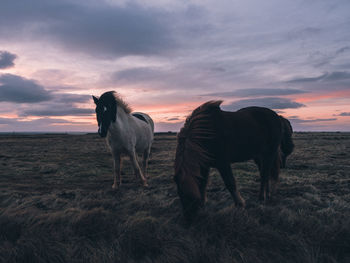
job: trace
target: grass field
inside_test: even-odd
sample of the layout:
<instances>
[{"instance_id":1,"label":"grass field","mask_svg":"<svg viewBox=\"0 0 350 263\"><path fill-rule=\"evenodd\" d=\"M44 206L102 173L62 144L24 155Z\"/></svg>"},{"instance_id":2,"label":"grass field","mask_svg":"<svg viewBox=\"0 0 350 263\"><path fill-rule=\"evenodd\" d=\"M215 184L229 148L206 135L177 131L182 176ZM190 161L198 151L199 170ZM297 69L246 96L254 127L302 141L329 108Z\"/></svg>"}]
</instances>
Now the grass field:
<instances>
[{"instance_id":1,"label":"grass field","mask_svg":"<svg viewBox=\"0 0 350 263\"><path fill-rule=\"evenodd\" d=\"M0 135L0 262L265 262L350 262L350 133L294 133L296 149L287 162L287 168L282 171L278 190L271 201L264 205L258 202L259 179L257 170L253 162L241 163L232 165L242 195L246 202L246 209L236 209L230 196L216 170L212 169L208 190L208 201L197 222L190 228L184 228L181 208L172 178L176 138L174 134L158 134L155 138L149 168L149 187L144 189L134 177L129 162L125 161L123 169L123 185L119 191L112 190L112 159L104 140L93 134L85 135Z\"/></svg>"}]
</instances>

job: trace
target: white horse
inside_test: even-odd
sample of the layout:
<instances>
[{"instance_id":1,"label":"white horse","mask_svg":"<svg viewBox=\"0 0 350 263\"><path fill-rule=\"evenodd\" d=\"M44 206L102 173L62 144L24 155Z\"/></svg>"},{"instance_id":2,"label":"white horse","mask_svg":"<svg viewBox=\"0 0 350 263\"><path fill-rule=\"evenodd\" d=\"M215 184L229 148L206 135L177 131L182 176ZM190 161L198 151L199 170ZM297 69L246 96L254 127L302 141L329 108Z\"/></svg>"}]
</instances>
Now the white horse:
<instances>
[{"instance_id":1,"label":"white horse","mask_svg":"<svg viewBox=\"0 0 350 263\"><path fill-rule=\"evenodd\" d=\"M117 93L113 91L110 91L102 94L100 98L92 96L96 106L96 115L99 129L98 132L101 137L106 137L108 145L111 151L114 161L114 182L112 188L117 190L121 184L121 173L122 155L126 155L129 157L135 173L135 176L140 178L144 186L147 186L146 171L152 143L153 142L154 124L150 116L144 113L136 112L131 114L131 108L119 97ZM143 155L143 160L142 171L140 168L137 157L138 153Z\"/></svg>"}]
</instances>

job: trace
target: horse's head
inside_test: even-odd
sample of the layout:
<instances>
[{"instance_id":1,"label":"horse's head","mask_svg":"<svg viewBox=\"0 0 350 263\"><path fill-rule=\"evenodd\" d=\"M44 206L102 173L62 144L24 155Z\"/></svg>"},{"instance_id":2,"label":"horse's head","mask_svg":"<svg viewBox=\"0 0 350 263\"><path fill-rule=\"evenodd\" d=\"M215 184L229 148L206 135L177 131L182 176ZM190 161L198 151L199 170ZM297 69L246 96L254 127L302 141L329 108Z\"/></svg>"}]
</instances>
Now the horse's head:
<instances>
[{"instance_id":1,"label":"horse's head","mask_svg":"<svg viewBox=\"0 0 350 263\"><path fill-rule=\"evenodd\" d=\"M97 121L98 123L98 132L101 137L106 137L109 127L111 123L116 121L116 118L117 108L115 99L111 98L111 96L106 96L104 95L108 93L105 93L99 98L92 96L94 101L96 105L96 109L95 109Z\"/></svg>"},{"instance_id":2,"label":"horse's head","mask_svg":"<svg viewBox=\"0 0 350 263\"><path fill-rule=\"evenodd\" d=\"M177 186L177 191L182 205L184 216L188 223L191 223L196 215L198 210L203 204L204 196L201 196L205 193L200 189L200 166L195 162L191 159L185 157L189 157L186 153L180 150L181 146L181 143L179 143L177 148L175 162L175 173L174 180Z\"/></svg>"},{"instance_id":3,"label":"horse's head","mask_svg":"<svg viewBox=\"0 0 350 263\"><path fill-rule=\"evenodd\" d=\"M186 177L187 176L175 176L174 179L177 185L177 191L182 205L184 216L188 223L192 222L197 213L198 209L203 205L203 198L201 195L201 193L198 182L196 182L196 178L194 178L190 176Z\"/></svg>"}]
</instances>

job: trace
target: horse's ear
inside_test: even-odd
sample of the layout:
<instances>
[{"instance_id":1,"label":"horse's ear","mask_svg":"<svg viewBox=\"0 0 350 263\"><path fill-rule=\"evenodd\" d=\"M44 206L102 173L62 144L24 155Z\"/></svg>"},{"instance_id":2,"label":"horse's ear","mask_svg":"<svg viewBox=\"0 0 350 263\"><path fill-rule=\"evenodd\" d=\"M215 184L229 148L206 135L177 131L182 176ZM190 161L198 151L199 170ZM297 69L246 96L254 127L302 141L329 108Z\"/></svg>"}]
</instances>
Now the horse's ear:
<instances>
[{"instance_id":1,"label":"horse's ear","mask_svg":"<svg viewBox=\"0 0 350 263\"><path fill-rule=\"evenodd\" d=\"M94 101L95 104L99 103L98 102L98 98L92 95L92 97Z\"/></svg>"},{"instance_id":2,"label":"horse's ear","mask_svg":"<svg viewBox=\"0 0 350 263\"><path fill-rule=\"evenodd\" d=\"M111 106L111 112L110 110L111 114L111 118L112 122L116 122L117 107L116 103L113 103Z\"/></svg>"}]
</instances>

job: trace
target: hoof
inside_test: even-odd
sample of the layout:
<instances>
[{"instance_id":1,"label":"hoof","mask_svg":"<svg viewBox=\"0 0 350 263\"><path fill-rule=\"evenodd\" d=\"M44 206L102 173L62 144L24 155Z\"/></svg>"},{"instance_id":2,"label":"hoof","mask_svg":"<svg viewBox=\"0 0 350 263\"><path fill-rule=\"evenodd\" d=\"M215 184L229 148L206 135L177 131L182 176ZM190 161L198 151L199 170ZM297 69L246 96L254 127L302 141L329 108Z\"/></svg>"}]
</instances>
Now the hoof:
<instances>
[{"instance_id":1,"label":"hoof","mask_svg":"<svg viewBox=\"0 0 350 263\"><path fill-rule=\"evenodd\" d=\"M119 186L117 184L113 184L112 187L112 189L117 190L119 189Z\"/></svg>"},{"instance_id":2,"label":"hoof","mask_svg":"<svg viewBox=\"0 0 350 263\"><path fill-rule=\"evenodd\" d=\"M238 192L234 197L234 199L236 207L243 208L245 208L245 201Z\"/></svg>"},{"instance_id":3,"label":"hoof","mask_svg":"<svg viewBox=\"0 0 350 263\"><path fill-rule=\"evenodd\" d=\"M145 181L144 180L143 185L144 187L148 187L149 186L147 182Z\"/></svg>"}]
</instances>

